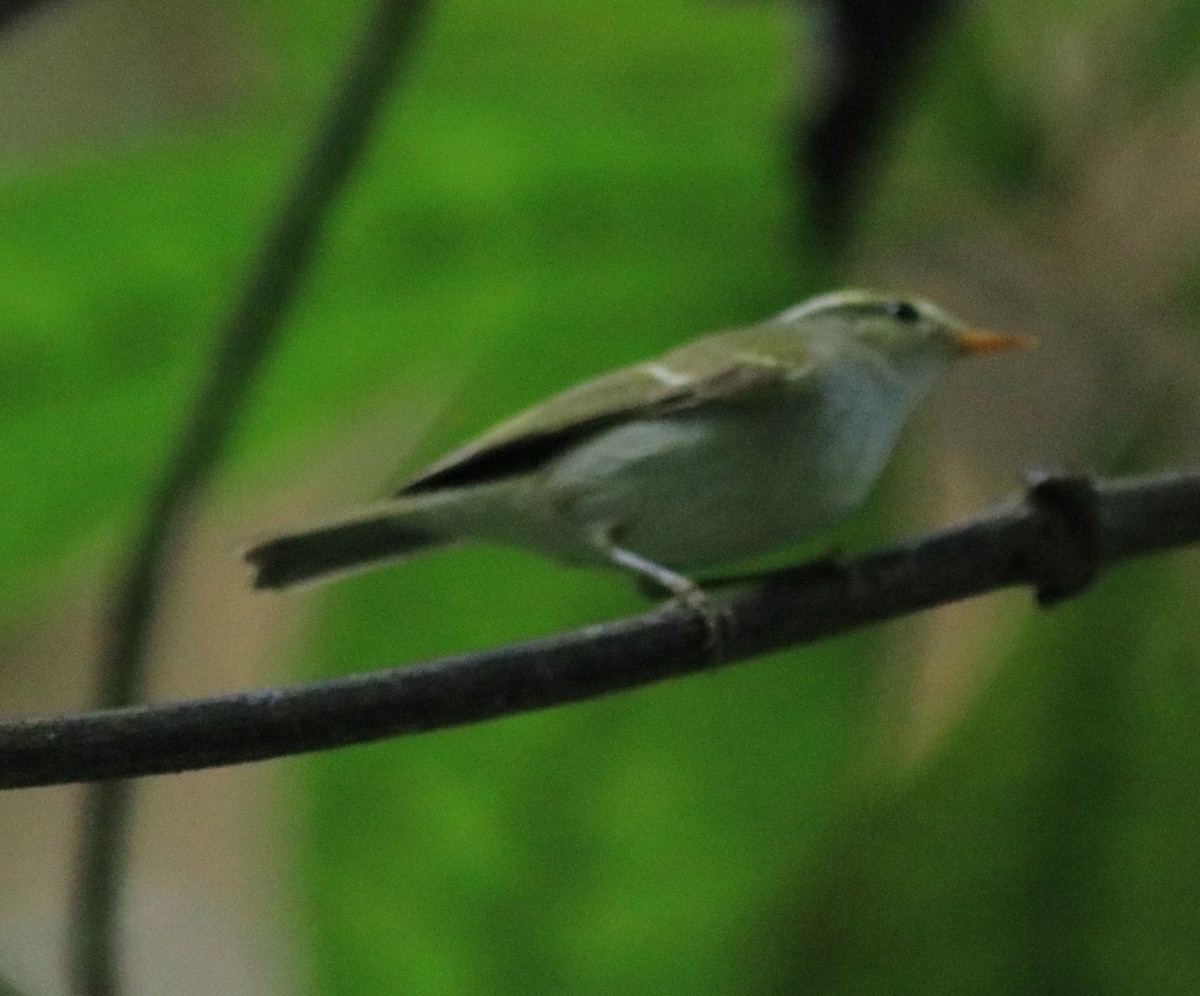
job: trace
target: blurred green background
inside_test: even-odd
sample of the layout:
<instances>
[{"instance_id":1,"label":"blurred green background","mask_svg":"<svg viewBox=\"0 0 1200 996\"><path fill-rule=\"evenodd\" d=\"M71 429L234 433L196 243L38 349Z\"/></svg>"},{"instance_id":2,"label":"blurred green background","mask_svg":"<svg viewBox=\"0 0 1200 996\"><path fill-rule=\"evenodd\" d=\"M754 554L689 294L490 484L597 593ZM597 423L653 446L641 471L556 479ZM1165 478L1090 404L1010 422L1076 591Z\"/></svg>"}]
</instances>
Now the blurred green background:
<instances>
[{"instance_id":1,"label":"blurred green background","mask_svg":"<svg viewBox=\"0 0 1200 996\"><path fill-rule=\"evenodd\" d=\"M1024 467L1053 464L1110 472L1194 462L1200 361L1195 330L1200 304L1200 1L967 4L934 46L857 208L863 223L836 264L810 245L784 146L786 117L805 106L812 29L801 7L677 0L579 4L438 2L368 161L337 213L317 266L185 549L164 612L155 695L175 697L395 664L511 641L639 610L622 579L560 568L512 551L460 551L287 600L247 596L234 551L250 537L372 499L420 462L550 391L709 330L757 319L831 285L864 284L920 293L979 323L1037 332L1037 353L963 370L918 418L871 505L831 542L852 551L964 515L1014 488ZM128 907L135 992L492 993L1179 993L1200 990L1200 680L1194 553L1116 569L1085 597L1045 613L1015 592L708 675L551 712L292 762L145 782ZM0 692L10 715L82 706L108 567L132 532L259 237L285 187L364 9L314 0L222 3L188 10L137 0L61 3L0 42L0 635ZM9 861L0 863L0 969L31 992L60 990L51 938L64 917L75 792L42 789L0 798Z\"/></svg>"}]
</instances>

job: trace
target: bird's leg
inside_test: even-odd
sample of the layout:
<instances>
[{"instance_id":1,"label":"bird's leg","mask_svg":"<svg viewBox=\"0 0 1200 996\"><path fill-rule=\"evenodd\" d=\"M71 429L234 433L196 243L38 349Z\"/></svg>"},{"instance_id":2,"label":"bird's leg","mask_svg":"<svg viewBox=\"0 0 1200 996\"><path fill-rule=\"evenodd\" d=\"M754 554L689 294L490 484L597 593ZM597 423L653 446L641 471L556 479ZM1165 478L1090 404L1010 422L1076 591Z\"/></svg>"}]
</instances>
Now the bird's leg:
<instances>
[{"instance_id":1,"label":"bird's leg","mask_svg":"<svg viewBox=\"0 0 1200 996\"><path fill-rule=\"evenodd\" d=\"M684 602L690 602L707 597L701 588L689 578L667 568L624 548L610 544L607 548L608 557L616 565L632 572L637 579L639 588L648 588L651 594L665 593L673 596Z\"/></svg>"},{"instance_id":2,"label":"bird's leg","mask_svg":"<svg viewBox=\"0 0 1200 996\"><path fill-rule=\"evenodd\" d=\"M616 545L609 536L604 536L603 548L613 564L633 574L642 590L649 588L652 593L666 593L680 604L700 617L705 626L708 647L715 658L721 659L732 635L733 622L727 610L719 606L691 579L625 548Z\"/></svg>"}]
</instances>

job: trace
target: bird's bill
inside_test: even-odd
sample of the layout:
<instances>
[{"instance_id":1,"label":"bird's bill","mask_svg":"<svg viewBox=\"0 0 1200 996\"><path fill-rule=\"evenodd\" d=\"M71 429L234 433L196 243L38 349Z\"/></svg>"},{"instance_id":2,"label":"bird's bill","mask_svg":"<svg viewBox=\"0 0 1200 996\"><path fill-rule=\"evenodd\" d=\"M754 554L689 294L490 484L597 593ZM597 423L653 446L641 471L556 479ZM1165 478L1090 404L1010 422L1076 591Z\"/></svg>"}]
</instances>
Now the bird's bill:
<instances>
[{"instance_id":1,"label":"bird's bill","mask_svg":"<svg viewBox=\"0 0 1200 996\"><path fill-rule=\"evenodd\" d=\"M1036 343L1036 338L1023 334L999 333L976 329L961 329L951 332L951 340L956 350L963 354L992 353L1028 348Z\"/></svg>"}]
</instances>

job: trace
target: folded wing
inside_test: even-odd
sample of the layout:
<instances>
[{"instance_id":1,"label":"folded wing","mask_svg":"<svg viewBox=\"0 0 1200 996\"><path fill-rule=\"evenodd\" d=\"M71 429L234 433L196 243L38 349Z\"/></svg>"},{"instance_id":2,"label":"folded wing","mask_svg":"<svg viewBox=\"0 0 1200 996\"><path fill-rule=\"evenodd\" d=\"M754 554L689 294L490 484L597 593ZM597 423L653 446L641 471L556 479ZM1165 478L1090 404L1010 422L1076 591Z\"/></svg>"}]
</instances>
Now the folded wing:
<instances>
[{"instance_id":1,"label":"folded wing","mask_svg":"<svg viewBox=\"0 0 1200 996\"><path fill-rule=\"evenodd\" d=\"M812 364L801 342L788 342L788 355L780 355L778 336L766 338L769 330L757 327L705 337L653 361L624 368L583 383L513 417L449 454L410 479L398 492L399 497L451 487L477 485L535 472L568 448L614 426L636 419L654 418L721 405L756 403L789 383L804 378Z\"/></svg>"}]
</instances>

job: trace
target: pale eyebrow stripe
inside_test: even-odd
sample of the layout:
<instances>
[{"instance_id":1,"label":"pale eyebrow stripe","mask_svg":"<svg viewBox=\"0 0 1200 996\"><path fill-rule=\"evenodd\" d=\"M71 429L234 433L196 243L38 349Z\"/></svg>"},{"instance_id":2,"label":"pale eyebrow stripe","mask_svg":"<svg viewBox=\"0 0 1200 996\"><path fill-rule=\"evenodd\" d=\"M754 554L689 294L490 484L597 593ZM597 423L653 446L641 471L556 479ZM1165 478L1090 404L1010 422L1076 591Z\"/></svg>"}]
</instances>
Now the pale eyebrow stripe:
<instances>
[{"instance_id":1,"label":"pale eyebrow stripe","mask_svg":"<svg viewBox=\"0 0 1200 996\"><path fill-rule=\"evenodd\" d=\"M741 351L736 353L734 358L739 361L752 365L774 368L782 365L779 360L767 354L748 351Z\"/></svg>"},{"instance_id":2,"label":"pale eyebrow stripe","mask_svg":"<svg viewBox=\"0 0 1200 996\"><path fill-rule=\"evenodd\" d=\"M777 315L775 320L787 322L794 321L807 315L830 307L838 303L850 306L872 306L875 302L862 291L833 291L815 297L795 305Z\"/></svg>"},{"instance_id":3,"label":"pale eyebrow stripe","mask_svg":"<svg viewBox=\"0 0 1200 996\"><path fill-rule=\"evenodd\" d=\"M689 375L679 373L660 363L651 362L643 365L643 369L665 386L674 387L684 386L693 380Z\"/></svg>"}]
</instances>

